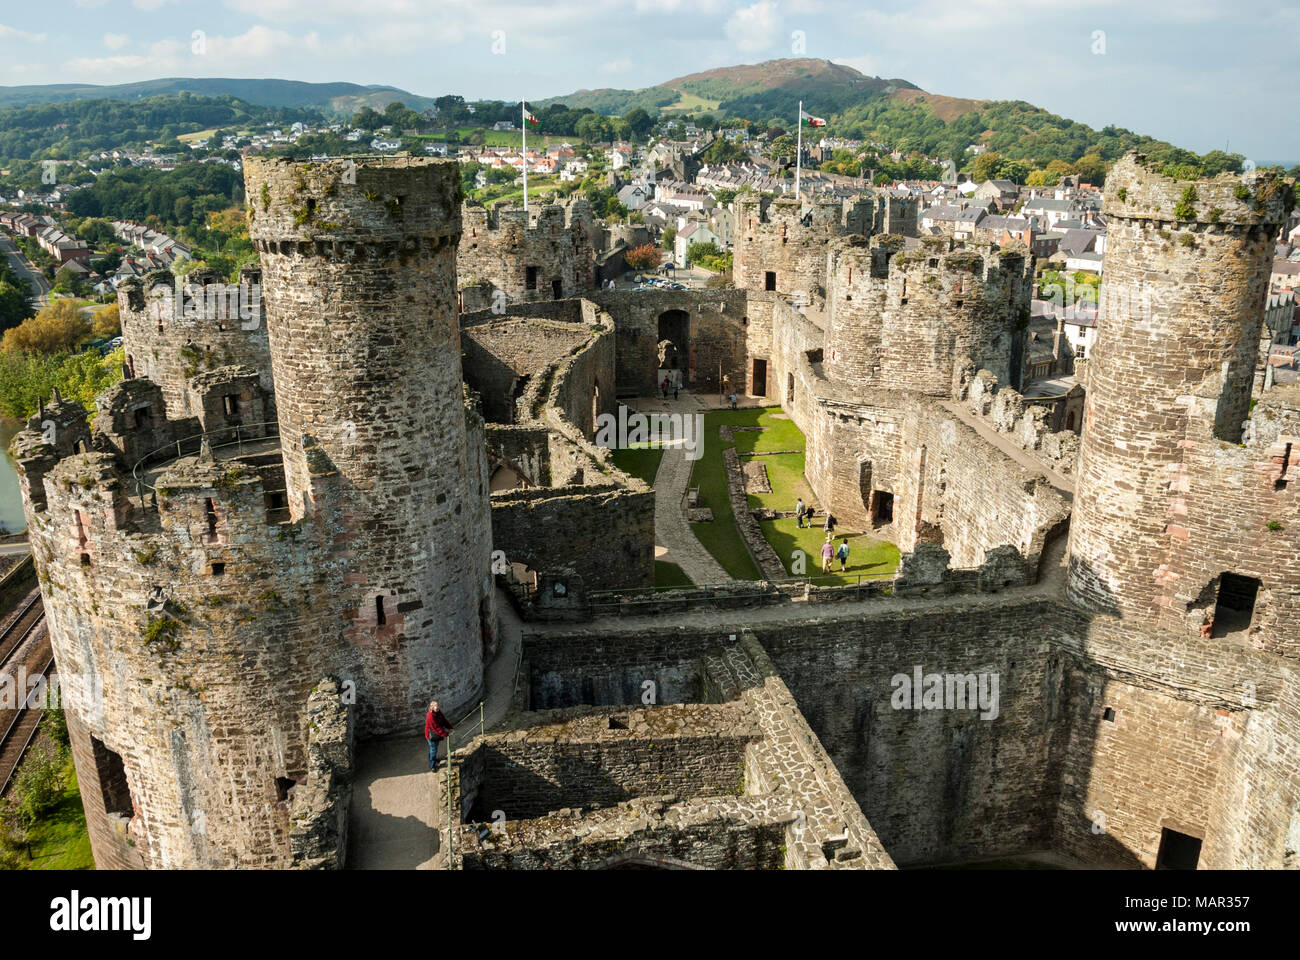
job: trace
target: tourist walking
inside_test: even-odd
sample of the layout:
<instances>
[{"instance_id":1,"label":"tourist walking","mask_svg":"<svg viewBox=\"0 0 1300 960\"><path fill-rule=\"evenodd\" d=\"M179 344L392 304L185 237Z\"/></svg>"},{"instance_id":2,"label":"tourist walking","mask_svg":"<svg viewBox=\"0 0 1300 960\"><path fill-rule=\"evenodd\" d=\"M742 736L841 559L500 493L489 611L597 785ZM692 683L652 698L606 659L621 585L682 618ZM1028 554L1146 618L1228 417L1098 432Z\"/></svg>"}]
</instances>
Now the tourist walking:
<instances>
[{"instance_id":1,"label":"tourist walking","mask_svg":"<svg viewBox=\"0 0 1300 960\"><path fill-rule=\"evenodd\" d=\"M666 400L668 395L669 389L669 381L668 377L665 377L662 382L661 386L664 400Z\"/></svg>"},{"instance_id":2,"label":"tourist walking","mask_svg":"<svg viewBox=\"0 0 1300 960\"><path fill-rule=\"evenodd\" d=\"M837 521L833 514L828 511L824 523L824 529L829 534L833 534Z\"/></svg>"},{"instance_id":3,"label":"tourist walking","mask_svg":"<svg viewBox=\"0 0 1300 960\"><path fill-rule=\"evenodd\" d=\"M425 736L429 746L429 769L434 772L437 768L437 759L438 745L441 741L449 736L453 728L451 724L440 710L438 702L435 700L430 702L425 721Z\"/></svg>"},{"instance_id":4,"label":"tourist walking","mask_svg":"<svg viewBox=\"0 0 1300 960\"><path fill-rule=\"evenodd\" d=\"M840 560L841 572L845 572L850 549L847 537L844 537L836 552L836 557Z\"/></svg>"},{"instance_id":5,"label":"tourist walking","mask_svg":"<svg viewBox=\"0 0 1300 960\"><path fill-rule=\"evenodd\" d=\"M826 573L831 572L831 564L834 553L834 549L829 536L822 547L821 553L822 559L822 572Z\"/></svg>"},{"instance_id":6,"label":"tourist walking","mask_svg":"<svg viewBox=\"0 0 1300 960\"><path fill-rule=\"evenodd\" d=\"M735 393L731 393L730 398L731 409L736 410L737 408L738 397Z\"/></svg>"},{"instance_id":7,"label":"tourist walking","mask_svg":"<svg viewBox=\"0 0 1300 960\"><path fill-rule=\"evenodd\" d=\"M806 509L805 505L801 497L797 500L796 509L796 519L798 528L802 528Z\"/></svg>"}]
</instances>

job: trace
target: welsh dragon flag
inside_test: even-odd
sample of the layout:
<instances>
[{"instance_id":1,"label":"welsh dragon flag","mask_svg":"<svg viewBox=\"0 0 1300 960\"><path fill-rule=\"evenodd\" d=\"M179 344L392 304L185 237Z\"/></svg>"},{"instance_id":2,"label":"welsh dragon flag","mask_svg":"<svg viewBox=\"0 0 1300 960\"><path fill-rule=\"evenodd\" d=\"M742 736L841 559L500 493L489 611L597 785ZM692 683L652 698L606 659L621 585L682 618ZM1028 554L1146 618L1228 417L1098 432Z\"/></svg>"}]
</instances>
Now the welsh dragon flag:
<instances>
[{"instance_id":1,"label":"welsh dragon flag","mask_svg":"<svg viewBox=\"0 0 1300 960\"><path fill-rule=\"evenodd\" d=\"M812 127L819 127L827 125L825 118L816 117L804 111L800 111L800 117L801 123L805 123Z\"/></svg>"},{"instance_id":2,"label":"welsh dragon flag","mask_svg":"<svg viewBox=\"0 0 1300 960\"><path fill-rule=\"evenodd\" d=\"M531 126L535 127L539 126L540 122L524 105L523 110L524 118Z\"/></svg>"}]
</instances>

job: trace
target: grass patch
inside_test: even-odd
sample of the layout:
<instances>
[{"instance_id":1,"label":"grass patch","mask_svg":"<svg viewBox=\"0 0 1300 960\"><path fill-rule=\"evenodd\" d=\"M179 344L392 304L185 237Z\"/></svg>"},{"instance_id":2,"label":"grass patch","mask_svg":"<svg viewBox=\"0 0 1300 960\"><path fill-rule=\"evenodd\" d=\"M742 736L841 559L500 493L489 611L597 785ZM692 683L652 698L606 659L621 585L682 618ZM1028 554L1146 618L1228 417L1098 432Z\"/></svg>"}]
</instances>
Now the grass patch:
<instances>
[{"instance_id":1,"label":"grass patch","mask_svg":"<svg viewBox=\"0 0 1300 960\"><path fill-rule=\"evenodd\" d=\"M652 487L663 455L663 448L653 448L646 444L639 444L629 448L611 450L611 459L618 468L629 475L637 477Z\"/></svg>"},{"instance_id":2,"label":"grass patch","mask_svg":"<svg viewBox=\"0 0 1300 960\"><path fill-rule=\"evenodd\" d=\"M773 455L759 458L766 468L772 492L764 494L749 494L747 498L751 508L762 508L783 511L793 511L798 498L802 497L807 505L814 503L815 497L805 478L806 457L804 453Z\"/></svg>"},{"instance_id":3,"label":"grass patch","mask_svg":"<svg viewBox=\"0 0 1300 960\"><path fill-rule=\"evenodd\" d=\"M840 574L838 559L832 559L832 574L821 574L821 548L826 539L824 529L820 526L798 528L794 517L759 523L763 532L789 573L792 566L794 550L802 550L806 555L806 574L818 585L856 584L861 576L874 578L892 576L899 565L899 550L893 543L864 534L847 533L851 553L846 571ZM833 541L834 547L838 547L844 536L837 532Z\"/></svg>"},{"instance_id":4,"label":"grass patch","mask_svg":"<svg viewBox=\"0 0 1300 960\"><path fill-rule=\"evenodd\" d=\"M693 582L678 565L670 562L656 560L654 565L655 569L655 588L660 589L688 588L694 586Z\"/></svg>"},{"instance_id":5,"label":"grass patch","mask_svg":"<svg viewBox=\"0 0 1300 960\"><path fill-rule=\"evenodd\" d=\"M693 468L691 485L699 488L701 505L710 508L714 518L712 522L691 524L691 528L697 539L731 577L740 580L758 580L761 576L736 527L727 489L723 452L730 444L723 443L718 436L718 429L722 424L741 425L758 425L763 415L772 412L761 408L744 408L736 410L727 409L706 412L701 447L702 455Z\"/></svg>"},{"instance_id":6,"label":"grass patch","mask_svg":"<svg viewBox=\"0 0 1300 960\"><path fill-rule=\"evenodd\" d=\"M30 840L32 859L25 868L36 870L94 870L94 863L75 769L69 757L66 770L66 784L63 795L58 804L29 829L28 836Z\"/></svg>"}]
</instances>

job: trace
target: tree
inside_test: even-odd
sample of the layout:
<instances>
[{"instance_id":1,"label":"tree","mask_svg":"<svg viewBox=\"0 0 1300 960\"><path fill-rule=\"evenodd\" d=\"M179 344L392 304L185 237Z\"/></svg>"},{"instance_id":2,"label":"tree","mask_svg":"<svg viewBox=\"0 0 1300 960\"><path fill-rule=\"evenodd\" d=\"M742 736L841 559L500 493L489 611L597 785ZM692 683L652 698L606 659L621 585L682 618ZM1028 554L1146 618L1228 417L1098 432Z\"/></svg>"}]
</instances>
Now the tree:
<instances>
[{"instance_id":1,"label":"tree","mask_svg":"<svg viewBox=\"0 0 1300 960\"><path fill-rule=\"evenodd\" d=\"M674 250L677 228L673 225L669 225L664 228L662 235L661 242L662 247L667 250Z\"/></svg>"},{"instance_id":2,"label":"tree","mask_svg":"<svg viewBox=\"0 0 1300 960\"><path fill-rule=\"evenodd\" d=\"M628 267L633 270L647 270L658 266L661 259L661 251L653 244L646 244L625 252L624 259Z\"/></svg>"},{"instance_id":3,"label":"tree","mask_svg":"<svg viewBox=\"0 0 1300 960\"><path fill-rule=\"evenodd\" d=\"M631 136L639 138L644 136L650 129L653 122L648 113L643 108L634 108L626 113L623 117L627 124Z\"/></svg>"},{"instance_id":4,"label":"tree","mask_svg":"<svg viewBox=\"0 0 1300 960\"><path fill-rule=\"evenodd\" d=\"M121 331L119 308L117 304L113 303L96 312L92 318L91 333L95 338L104 339L111 339L120 335Z\"/></svg>"},{"instance_id":5,"label":"tree","mask_svg":"<svg viewBox=\"0 0 1300 960\"><path fill-rule=\"evenodd\" d=\"M987 151L977 156L971 166L971 175L973 180L979 184L995 177L997 168L1001 158L999 154L991 151Z\"/></svg>"},{"instance_id":6,"label":"tree","mask_svg":"<svg viewBox=\"0 0 1300 960\"><path fill-rule=\"evenodd\" d=\"M0 280L0 331L4 331L17 326L34 315L34 311L29 301L27 292L16 286L7 278Z\"/></svg>"},{"instance_id":7,"label":"tree","mask_svg":"<svg viewBox=\"0 0 1300 960\"><path fill-rule=\"evenodd\" d=\"M0 341L0 350L6 353L24 353L49 355L71 351L90 336L90 324L75 300L57 300L18 326L6 331Z\"/></svg>"},{"instance_id":8,"label":"tree","mask_svg":"<svg viewBox=\"0 0 1300 960\"><path fill-rule=\"evenodd\" d=\"M769 157L774 160L791 159L795 156L796 146L795 139L786 134L772 140L769 150Z\"/></svg>"},{"instance_id":9,"label":"tree","mask_svg":"<svg viewBox=\"0 0 1300 960\"><path fill-rule=\"evenodd\" d=\"M1082 182L1090 183L1095 185L1104 182L1106 165L1100 156L1094 153L1089 153L1079 158L1074 165L1074 172L1080 176Z\"/></svg>"}]
</instances>

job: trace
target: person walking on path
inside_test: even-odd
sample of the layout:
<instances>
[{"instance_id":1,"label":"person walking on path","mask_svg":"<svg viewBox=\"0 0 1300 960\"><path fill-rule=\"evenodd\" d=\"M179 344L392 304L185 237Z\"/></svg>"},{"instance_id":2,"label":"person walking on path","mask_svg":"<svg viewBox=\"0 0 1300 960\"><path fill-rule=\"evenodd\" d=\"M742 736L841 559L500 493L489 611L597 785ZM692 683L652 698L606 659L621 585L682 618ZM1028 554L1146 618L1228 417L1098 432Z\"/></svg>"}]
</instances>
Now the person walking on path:
<instances>
[{"instance_id":1,"label":"person walking on path","mask_svg":"<svg viewBox=\"0 0 1300 960\"><path fill-rule=\"evenodd\" d=\"M673 399L676 401L679 397L679 387L680 385L678 381L674 381L672 390L673 394Z\"/></svg>"},{"instance_id":2,"label":"person walking on path","mask_svg":"<svg viewBox=\"0 0 1300 960\"><path fill-rule=\"evenodd\" d=\"M661 384L663 397L665 401L668 395L669 387L669 379L665 376Z\"/></svg>"},{"instance_id":3,"label":"person walking on path","mask_svg":"<svg viewBox=\"0 0 1300 960\"><path fill-rule=\"evenodd\" d=\"M846 571L847 561L849 555L850 549L847 537L844 537L836 552L836 556L840 561L842 573Z\"/></svg>"},{"instance_id":4,"label":"person walking on path","mask_svg":"<svg viewBox=\"0 0 1300 960\"><path fill-rule=\"evenodd\" d=\"M731 393L730 398L731 409L736 410L737 408L738 397L735 393Z\"/></svg>"},{"instance_id":5,"label":"person walking on path","mask_svg":"<svg viewBox=\"0 0 1300 960\"><path fill-rule=\"evenodd\" d=\"M833 514L828 511L824 523L824 529L829 534L833 534L837 521Z\"/></svg>"},{"instance_id":6,"label":"person walking on path","mask_svg":"<svg viewBox=\"0 0 1300 960\"><path fill-rule=\"evenodd\" d=\"M830 539L828 538L823 545L821 550L822 562L822 573L828 573L831 571L831 564L834 553L834 549Z\"/></svg>"},{"instance_id":7,"label":"person walking on path","mask_svg":"<svg viewBox=\"0 0 1300 960\"><path fill-rule=\"evenodd\" d=\"M429 745L429 769L435 772L437 768L437 757L438 745L441 741L449 736L453 728L451 724L440 710L438 702L435 700L430 702L425 721L425 737Z\"/></svg>"},{"instance_id":8,"label":"person walking on path","mask_svg":"<svg viewBox=\"0 0 1300 960\"><path fill-rule=\"evenodd\" d=\"M797 500L796 509L796 514L797 528L802 528L806 509L801 497Z\"/></svg>"}]
</instances>

